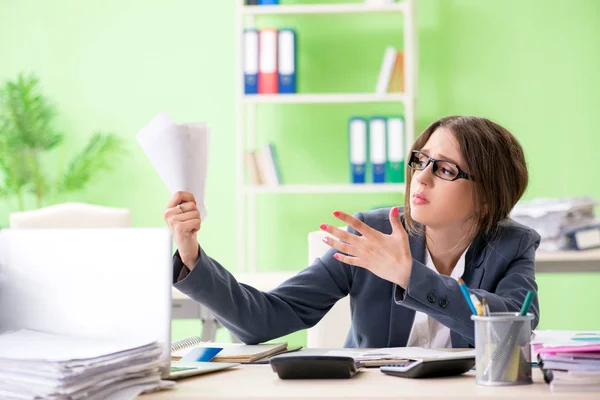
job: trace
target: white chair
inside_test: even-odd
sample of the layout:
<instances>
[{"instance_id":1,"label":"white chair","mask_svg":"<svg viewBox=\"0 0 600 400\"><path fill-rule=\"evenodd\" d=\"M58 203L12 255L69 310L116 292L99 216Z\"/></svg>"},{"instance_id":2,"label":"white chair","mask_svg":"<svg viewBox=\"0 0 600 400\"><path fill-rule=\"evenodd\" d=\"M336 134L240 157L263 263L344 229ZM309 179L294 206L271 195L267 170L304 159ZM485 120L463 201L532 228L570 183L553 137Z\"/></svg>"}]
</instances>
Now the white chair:
<instances>
[{"instance_id":1,"label":"white chair","mask_svg":"<svg viewBox=\"0 0 600 400\"><path fill-rule=\"evenodd\" d=\"M307 348L342 348L351 325L350 300L348 295L337 302L327 314L313 327L307 330ZM331 235L323 231L309 232L308 239L308 261L311 265L317 257L321 257L330 247L321 240L327 236L331 237Z\"/></svg>"},{"instance_id":2,"label":"white chair","mask_svg":"<svg viewBox=\"0 0 600 400\"><path fill-rule=\"evenodd\" d=\"M38 228L118 228L131 226L131 215L129 209L107 207L96 205L81 203L64 203L38 209L11 213L9 217L10 221L10 228L15 229Z\"/></svg>"}]
</instances>

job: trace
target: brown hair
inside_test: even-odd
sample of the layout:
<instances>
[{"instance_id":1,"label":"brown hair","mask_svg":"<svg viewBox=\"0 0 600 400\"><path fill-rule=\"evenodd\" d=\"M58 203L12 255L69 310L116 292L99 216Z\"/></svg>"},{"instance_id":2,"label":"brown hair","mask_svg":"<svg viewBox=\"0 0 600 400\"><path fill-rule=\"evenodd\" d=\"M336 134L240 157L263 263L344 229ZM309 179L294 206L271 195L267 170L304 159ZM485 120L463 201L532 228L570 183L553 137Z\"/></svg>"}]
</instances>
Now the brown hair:
<instances>
[{"instance_id":1,"label":"brown hair","mask_svg":"<svg viewBox=\"0 0 600 400\"><path fill-rule=\"evenodd\" d=\"M477 231L484 230L486 234L491 234L500 221L507 218L511 210L523 194L528 184L528 172L523 150L516 138L505 128L487 119L469 116L448 116L434 122L418 137L411 150L421 150L435 131L439 128L445 128L451 131L458 143L464 162L460 167L466 170L472 178L474 184L473 201L476 206L475 214ZM406 185L404 215L408 232L412 234L423 234L423 229L410 216L410 187L414 171L407 167L407 180Z\"/></svg>"}]
</instances>

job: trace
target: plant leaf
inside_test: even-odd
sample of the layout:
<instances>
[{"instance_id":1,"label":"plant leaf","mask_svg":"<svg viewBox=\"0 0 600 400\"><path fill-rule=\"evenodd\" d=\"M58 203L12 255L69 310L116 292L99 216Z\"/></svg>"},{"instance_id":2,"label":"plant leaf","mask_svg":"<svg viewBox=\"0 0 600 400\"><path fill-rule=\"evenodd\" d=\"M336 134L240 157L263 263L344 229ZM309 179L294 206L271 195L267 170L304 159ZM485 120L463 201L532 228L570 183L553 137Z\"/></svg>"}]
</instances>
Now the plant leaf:
<instances>
[{"instance_id":1,"label":"plant leaf","mask_svg":"<svg viewBox=\"0 0 600 400\"><path fill-rule=\"evenodd\" d=\"M15 82L10 81L6 82L1 92L0 101L0 124L7 143L16 148L20 145L35 149L51 150L63 141L63 134L53 132L52 123L56 114L56 110L42 94L39 88L39 80L36 76L20 74Z\"/></svg>"},{"instance_id":2,"label":"plant leaf","mask_svg":"<svg viewBox=\"0 0 600 400\"><path fill-rule=\"evenodd\" d=\"M127 152L122 139L113 134L97 132L92 137L85 148L72 159L64 175L61 183L59 187L59 192L67 193L80 190L94 178L99 172L109 170L113 167L115 161Z\"/></svg>"}]
</instances>

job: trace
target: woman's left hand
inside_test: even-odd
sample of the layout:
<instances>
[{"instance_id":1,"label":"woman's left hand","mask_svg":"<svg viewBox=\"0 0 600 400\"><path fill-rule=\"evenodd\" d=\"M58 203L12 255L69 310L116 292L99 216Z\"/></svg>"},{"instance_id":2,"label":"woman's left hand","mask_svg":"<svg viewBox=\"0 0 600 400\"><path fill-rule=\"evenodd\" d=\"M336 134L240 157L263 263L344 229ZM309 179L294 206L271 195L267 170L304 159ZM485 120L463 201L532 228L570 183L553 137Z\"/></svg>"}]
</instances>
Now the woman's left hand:
<instances>
[{"instance_id":1,"label":"woman's left hand","mask_svg":"<svg viewBox=\"0 0 600 400\"><path fill-rule=\"evenodd\" d=\"M344 263L364 268L384 279L397 284L406 290L412 268L412 256L410 250L408 236L400 220L398 207L393 207L390 212L390 219L392 227L392 233L388 235L373 229L363 222L352 216L339 211L334 212L334 216L359 232L362 236L356 235L330 225L322 224L321 229L340 239L336 241L329 237L322 239L326 244L341 252L334 255L336 259Z\"/></svg>"}]
</instances>

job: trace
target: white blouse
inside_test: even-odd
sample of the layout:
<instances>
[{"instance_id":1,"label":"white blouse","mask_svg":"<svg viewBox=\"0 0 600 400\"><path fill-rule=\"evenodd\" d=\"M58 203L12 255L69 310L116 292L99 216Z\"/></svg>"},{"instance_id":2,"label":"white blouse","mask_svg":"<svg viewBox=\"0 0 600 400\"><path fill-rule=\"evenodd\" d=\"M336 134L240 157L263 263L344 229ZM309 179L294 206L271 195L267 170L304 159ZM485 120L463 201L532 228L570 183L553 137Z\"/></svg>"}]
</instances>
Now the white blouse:
<instances>
[{"instance_id":1,"label":"white blouse","mask_svg":"<svg viewBox=\"0 0 600 400\"><path fill-rule=\"evenodd\" d=\"M452 347L450 333L450 329L422 312L416 311L413 324L406 347L439 348L448 348ZM465 266L465 258L468 247L460 257L450 276L457 281L464 274ZM439 274L433 263L429 252L426 247L425 256L425 265L432 270Z\"/></svg>"}]
</instances>

